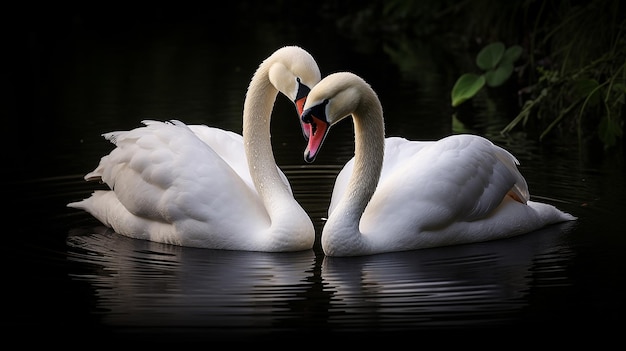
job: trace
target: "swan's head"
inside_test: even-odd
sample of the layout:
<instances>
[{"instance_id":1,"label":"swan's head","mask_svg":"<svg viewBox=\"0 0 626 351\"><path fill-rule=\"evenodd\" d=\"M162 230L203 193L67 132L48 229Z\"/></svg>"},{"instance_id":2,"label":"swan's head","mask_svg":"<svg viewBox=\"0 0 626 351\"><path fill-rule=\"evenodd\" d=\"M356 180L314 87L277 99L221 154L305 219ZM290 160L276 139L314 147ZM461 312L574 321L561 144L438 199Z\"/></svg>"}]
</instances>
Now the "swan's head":
<instances>
[{"instance_id":1,"label":"swan's head","mask_svg":"<svg viewBox=\"0 0 626 351\"><path fill-rule=\"evenodd\" d=\"M309 133L308 144L304 154L304 158L306 162L310 163L314 161L332 125L351 115L358 110L361 100L362 95L360 91L361 84L368 86L361 78L351 73L345 72L339 72L327 76L315 86L310 92L305 102L301 116L302 123L309 126Z\"/></svg>"},{"instance_id":2,"label":"swan's head","mask_svg":"<svg viewBox=\"0 0 626 351\"><path fill-rule=\"evenodd\" d=\"M269 80L275 88L290 99L294 103L299 117L302 114L305 102L312 87L316 85L321 79L321 74L317 64L313 57L305 50L296 46L287 46L278 50L266 60L270 64L269 71ZM302 132L307 140L310 134L310 126L301 122Z\"/></svg>"}]
</instances>

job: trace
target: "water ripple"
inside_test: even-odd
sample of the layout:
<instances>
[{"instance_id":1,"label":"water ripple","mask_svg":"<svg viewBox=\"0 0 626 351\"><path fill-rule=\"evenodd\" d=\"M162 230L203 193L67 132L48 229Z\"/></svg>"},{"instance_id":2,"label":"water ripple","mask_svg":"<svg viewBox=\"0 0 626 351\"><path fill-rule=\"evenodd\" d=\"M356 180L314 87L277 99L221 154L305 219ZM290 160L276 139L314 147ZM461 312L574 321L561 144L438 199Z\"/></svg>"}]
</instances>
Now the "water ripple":
<instances>
[{"instance_id":1,"label":"water ripple","mask_svg":"<svg viewBox=\"0 0 626 351\"><path fill-rule=\"evenodd\" d=\"M102 316L104 323L113 326L143 326L172 325L214 327L246 326L252 330L262 327L269 327L276 323L277 316L284 316L287 311L297 317L292 303L305 299L306 292L313 284L305 278L312 275L315 256L312 251L282 254L222 251L179 247L123 237L105 228L99 228L69 236L67 240L68 249L67 259L78 264L70 275L72 279L88 282L95 290L97 310L104 312Z\"/></svg>"}]
</instances>

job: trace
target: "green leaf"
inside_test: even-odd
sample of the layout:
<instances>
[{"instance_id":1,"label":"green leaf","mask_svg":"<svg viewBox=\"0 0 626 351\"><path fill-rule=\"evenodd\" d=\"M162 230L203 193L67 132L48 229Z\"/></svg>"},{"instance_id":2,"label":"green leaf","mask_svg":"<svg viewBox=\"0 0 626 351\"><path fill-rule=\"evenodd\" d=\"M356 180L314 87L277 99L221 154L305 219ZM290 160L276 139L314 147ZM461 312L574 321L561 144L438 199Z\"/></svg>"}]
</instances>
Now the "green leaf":
<instances>
[{"instance_id":1,"label":"green leaf","mask_svg":"<svg viewBox=\"0 0 626 351\"><path fill-rule=\"evenodd\" d=\"M458 134L465 133L471 133L472 131L467 128L462 121L459 120L455 112L452 116L452 130L453 132Z\"/></svg>"},{"instance_id":2,"label":"green leaf","mask_svg":"<svg viewBox=\"0 0 626 351\"><path fill-rule=\"evenodd\" d=\"M466 73L459 77L454 86L451 93L452 102L452 106L455 107L459 105L465 101L471 98L484 86L485 82L485 78L483 75L479 75L472 73Z\"/></svg>"},{"instance_id":3,"label":"green leaf","mask_svg":"<svg viewBox=\"0 0 626 351\"><path fill-rule=\"evenodd\" d=\"M620 93L620 92L626 94L626 84L621 83L617 83L613 85L612 89L617 92Z\"/></svg>"},{"instance_id":4,"label":"green leaf","mask_svg":"<svg viewBox=\"0 0 626 351\"><path fill-rule=\"evenodd\" d=\"M487 71L485 75L486 80L486 84L491 87L496 87L502 85L511 75L514 69L513 63L504 63L500 65L494 70Z\"/></svg>"},{"instance_id":5,"label":"green leaf","mask_svg":"<svg viewBox=\"0 0 626 351\"><path fill-rule=\"evenodd\" d=\"M518 45L514 45L506 49L500 62L500 64L509 63L513 64L516 60L518 60L521 55L523 51L522 47Z\"/></svg>"},{"instance_id":6,"label":"green leaf","mask_svg":"<svg viewBox=\"0 0 626 351\"><path fill-rule=\"evenodd\" d=\"M477 66L482 69L486 71L495 68L498 64L502 58L505 51L505 45L501 42L496 42L486 46L477 54L476 61Z\"/></svg>"}]
</instances>

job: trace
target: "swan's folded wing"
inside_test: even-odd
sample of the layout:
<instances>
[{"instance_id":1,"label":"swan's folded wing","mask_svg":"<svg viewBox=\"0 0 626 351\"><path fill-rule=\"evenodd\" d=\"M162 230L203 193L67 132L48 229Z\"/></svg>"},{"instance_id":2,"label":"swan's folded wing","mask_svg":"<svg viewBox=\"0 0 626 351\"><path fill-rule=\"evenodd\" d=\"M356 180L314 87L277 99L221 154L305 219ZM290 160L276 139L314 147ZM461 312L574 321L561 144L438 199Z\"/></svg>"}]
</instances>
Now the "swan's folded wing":
<instances>
[{"instance_id":1,"label":"swan's folded wing","mask_svg":"<svg viewBox=\"0 0 626 351\"><path fill-rule=\"evenodd\" d=\"M205 143L225 161L254 192L257 192L251 177L243 143L243 137L239 134L233 132L211 127L204 125L189 125L188 127ZM291 189L288 179L279 167L277 168L282 180L289 190Z\"/></svg>"},{"instance_id":2,"label":"swan's folded wing","mask_svg":"<svg viewBox=\"0 0 626 351\"><path fill-rule=\"evenodd\" d=\"M229 131L204 125L190 125L188 126L198 138L211 147L211 149L219 155L239 176L250 188L256 191L250 174L243 144L243 137L239 134Z\"/></svg>"},{"instance_id":3,"label":"swan's folded wing","mask_svg":"<svg viewBox=\"0 0 626 351\"><path fill-rule=\"evenodd\" d=\"M496 148L490 141L476 136L466 135L456 135L438 141L419 146L412 152L405 152L402 157L391 158L386 156L380 183L369 207L377 207L377 212L394 212L407 214L412 210L418 212L424 226L443 226L454 221L471 221L486 216L498 206L509 191L520 181L518 172L512 172L516 164L510 164L510 158L506 163L502 161L502 149Z\"/></svg>"},{"instance_id":4,"label":"swan's folded wing","mask_svg":"<svg viewBox=\"0 0 626 351\"><path fill-rule=\"evenodd\" d=\"M115 192L117 197L127 210L137 216L165 222L173 222L180 218L193 218L204 221L210 216L230 215L222 212L230 211L235 212L241 208L256 209L252 212L263 212L258 196L221 157L184 125L156 122L151 122L145 127L137 128L127 132L115 132L105 136L116 143L116 148L108 155L102 158L98 168L93 173L99 174L102 180ZM249 207L237 206L236 203L249 203Z\"/></svg>"},{"instance_id":5,"label":"swan's folded wing","mask_svg":"<svg viewBox=\"0 0 626 351\"><path fill-rule=\"evenodd\" d=\"M432 167L439 170L433 177L440 177L442 182L448 182L451 191L447 192L450 200L454 200L455 206L454 215L460 220L472 221L488 215L501 203L507 193L513 191L522 199L527 199L528 192L525 180L517 169L517 161L511 154L484 138L472 135L457 135L445 138L436 143L436 152L441 154L438 159L429 161Z\"/></svg>"}]
</instances>

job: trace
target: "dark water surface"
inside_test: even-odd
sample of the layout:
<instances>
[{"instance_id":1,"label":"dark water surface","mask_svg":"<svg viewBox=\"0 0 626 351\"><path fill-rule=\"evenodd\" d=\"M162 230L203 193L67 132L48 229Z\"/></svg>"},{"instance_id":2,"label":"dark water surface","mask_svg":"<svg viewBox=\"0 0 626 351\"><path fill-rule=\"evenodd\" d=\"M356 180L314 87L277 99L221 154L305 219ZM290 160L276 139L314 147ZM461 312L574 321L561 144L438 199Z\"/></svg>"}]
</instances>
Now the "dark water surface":
<instances>
[{"instance_id":1,"label":"dark water surface","mask_svg":"<svg viewBox=\"0 0 626 351\"><path fill-rule=\"evenodd\" d=\"M381 47L367 50L327 28L304 33L301 27L278 23L237 21L226 32L239 25L245 30L224 36L217 27L198 20L161 24L158 19L133 25L133 21L121 19L119 30L107 30L104 21L92 23L79 16L69 17L58 26L38 21L15 40L15 69L12 73L4 146L4 184L10 196L5 221L3 301L7 310L1 318L4 331L55 330L54 340L69 342L79 334L97 336L103 340L134 339L159 340L262 340L305 337L300 342L314 342L315 337L333 335L357 339L405 335L431 336L456 331L506 332L526 341L538 333L571 340L581 337L611 337L608 331L624 325L626 287L623 222L626 212L624 158L579 147L573 139L541 144L521 131L503 137L498 132L511 117L478 107L466 131L482 134L516 154L535 200L550 202L580 218L575 222L553 226L516 238L483 243L356 258L326 258L320 250L319 239L335 175L353 153L352 126L348 121L335 127L315 165L302 162L304 144L291 103L281 96L277 101L271 130L277 162L290 180L296 197L313 219L319 237L314 250L284 254L220 251L178 247L126 238L106 229L86 213L66 208L65 204L88 196L96 186L81 179L113 147L100 136L106 132L137 127L143 119L179 119L187 123L201 123L241 132L241 111L247 83L259 62L280 46L297 43L312 53L324 74L346 69L365 77L378 93L385 108L387 134L422 140L437 139L453 133L448 95L457 73L446 69L435 45L425 44L419 64L411 71L393 62Z\"/></svg>"}]
</instances>

